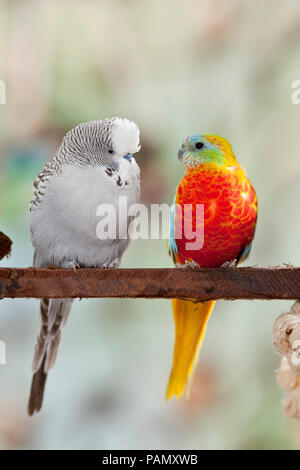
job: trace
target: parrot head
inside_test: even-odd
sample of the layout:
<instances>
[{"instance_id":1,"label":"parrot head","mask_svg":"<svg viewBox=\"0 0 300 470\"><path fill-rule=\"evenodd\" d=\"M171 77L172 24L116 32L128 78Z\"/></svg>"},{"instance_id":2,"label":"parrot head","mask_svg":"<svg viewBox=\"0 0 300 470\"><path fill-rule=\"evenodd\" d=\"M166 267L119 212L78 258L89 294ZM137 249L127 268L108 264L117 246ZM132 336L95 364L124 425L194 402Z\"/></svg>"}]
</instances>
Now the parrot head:
<instances>
[{"instance_id":1,"label":"parrot head","mask_svg":"<svg viewBox=\"0 0 300 470\"><path fill-rule=\"evenodd\" d=\"M140 132L138 126L133 122L127 119L117 117L98 120L83 123L70 130L65 136L60 150L72 157L74 163L82 165L111 165L112 167L124 159L131 162L133 154L140 150L139 136Z\"/></svg>"},{"instance_id":2,"label":"parrot head","mask_svg":"<svg viewBox=\"0 0 300 470\"><path fill-rule=\"evenodd\" d=\"M214 163L218 165L230 165L236 163L236 160L229 142L224 138L217 135L196 133L194 135L186 137L181 147L178 152L178 159L184 163L186 169L192 169L207 163Z\"/></svg>"}]
</instances>

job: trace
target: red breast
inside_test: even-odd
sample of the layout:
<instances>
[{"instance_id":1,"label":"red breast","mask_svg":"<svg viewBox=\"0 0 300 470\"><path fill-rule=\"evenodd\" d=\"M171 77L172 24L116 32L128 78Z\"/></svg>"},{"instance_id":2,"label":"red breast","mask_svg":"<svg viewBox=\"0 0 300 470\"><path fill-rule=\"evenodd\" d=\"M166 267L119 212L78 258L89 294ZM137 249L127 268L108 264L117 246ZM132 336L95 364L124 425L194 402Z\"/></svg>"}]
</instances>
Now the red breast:
<instances>
[{"instance_id":1,"label":"red breast","mask_svg":"<svg viewBox=\"0 0 300 470\"><path fill-rule=\"evenodd\" d=\"M237 258L245 246L249 245L254 236L257 216L257 203L255 191L242 169L238 167L226 168L215 165L203 165L197 169L187 172L177 188L177 197L176 202L180 207L175 209L175 237L178 249L178 262L183 263L187 260L194 260L202 267L220 267L224 262L233 260ZM182 225L180 221L180 208L182 216ZM197 239L191 233L197 233ZM197 204L202 206L198 206L198 219L197 216ZM194 246L188 245L194 242Z\"/></svg>"}]
</instances>

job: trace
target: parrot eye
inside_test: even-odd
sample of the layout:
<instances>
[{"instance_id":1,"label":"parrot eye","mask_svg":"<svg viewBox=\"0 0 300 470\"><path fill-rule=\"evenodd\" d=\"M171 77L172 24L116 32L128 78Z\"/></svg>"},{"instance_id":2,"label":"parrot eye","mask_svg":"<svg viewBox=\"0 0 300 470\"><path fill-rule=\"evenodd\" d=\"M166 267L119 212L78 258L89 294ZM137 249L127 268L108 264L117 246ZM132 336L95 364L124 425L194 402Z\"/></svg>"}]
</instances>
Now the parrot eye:
<instances>
[{"instance_id":1,"label":"parrot eye","mask_svg":"<svg viewBox=\"0 0 300 470\"><path fill-rule=\"evenodd\" d=\"M113 150L108 150L108 153L112 154L113 152Z\"/></svg>"},{"instance_id":2,"label":"parrot eye","mask_svg":"<svg viewBox=\"0 0 300 470\"><path fill-rule=\"evenodd\" d=\"M205 146L204 145L202 142L197 142L195 145L196 149L200 150L201 149Z\"/></svg>"}]
</instances>

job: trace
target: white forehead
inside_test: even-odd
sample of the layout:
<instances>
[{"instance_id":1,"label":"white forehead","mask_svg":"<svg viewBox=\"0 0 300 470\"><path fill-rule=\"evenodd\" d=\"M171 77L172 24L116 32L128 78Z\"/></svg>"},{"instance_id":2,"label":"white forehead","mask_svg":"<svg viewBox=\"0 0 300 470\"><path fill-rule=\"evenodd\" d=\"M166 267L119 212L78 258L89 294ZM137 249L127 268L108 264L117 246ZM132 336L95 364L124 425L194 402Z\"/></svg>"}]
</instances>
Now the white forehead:
<instances>
[{"instance_id":1,"label":"white forehead","mask_svg":"<svg viewBox=\"0 0 300 470\"><path fill-rule=\"evenodd\" d=\"M119 155L124 155L128 153L135 153L139 151L140 147L139 139L140 131L136 123L127 119L115 118L114 120L114 124L111 135L112 143L114 151Z\"/></svg>"}]
</instances>

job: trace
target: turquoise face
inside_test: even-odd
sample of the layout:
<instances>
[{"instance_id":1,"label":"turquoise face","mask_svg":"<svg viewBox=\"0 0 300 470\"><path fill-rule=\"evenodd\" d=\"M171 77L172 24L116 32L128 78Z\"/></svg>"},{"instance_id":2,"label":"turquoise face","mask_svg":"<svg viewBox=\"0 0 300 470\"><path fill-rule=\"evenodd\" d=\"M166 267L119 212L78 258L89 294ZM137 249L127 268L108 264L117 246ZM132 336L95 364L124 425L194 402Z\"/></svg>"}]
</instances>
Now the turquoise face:
<instances>
[{"instance_id":1,"label":"turquoise face","mask_svg":"<svg viewBox=\"0 0 300 470\"><path fill-rule=\"evenodd\" d=\"M221 150L216 146L214 146L205 139L205 135L197 133L193 135L186 138L180 149L178 153L178 159L184 162L185 167L192 168L210 162L215 163L221 165L224 163L224 156Z\"/></svg>"}]
</instances>

